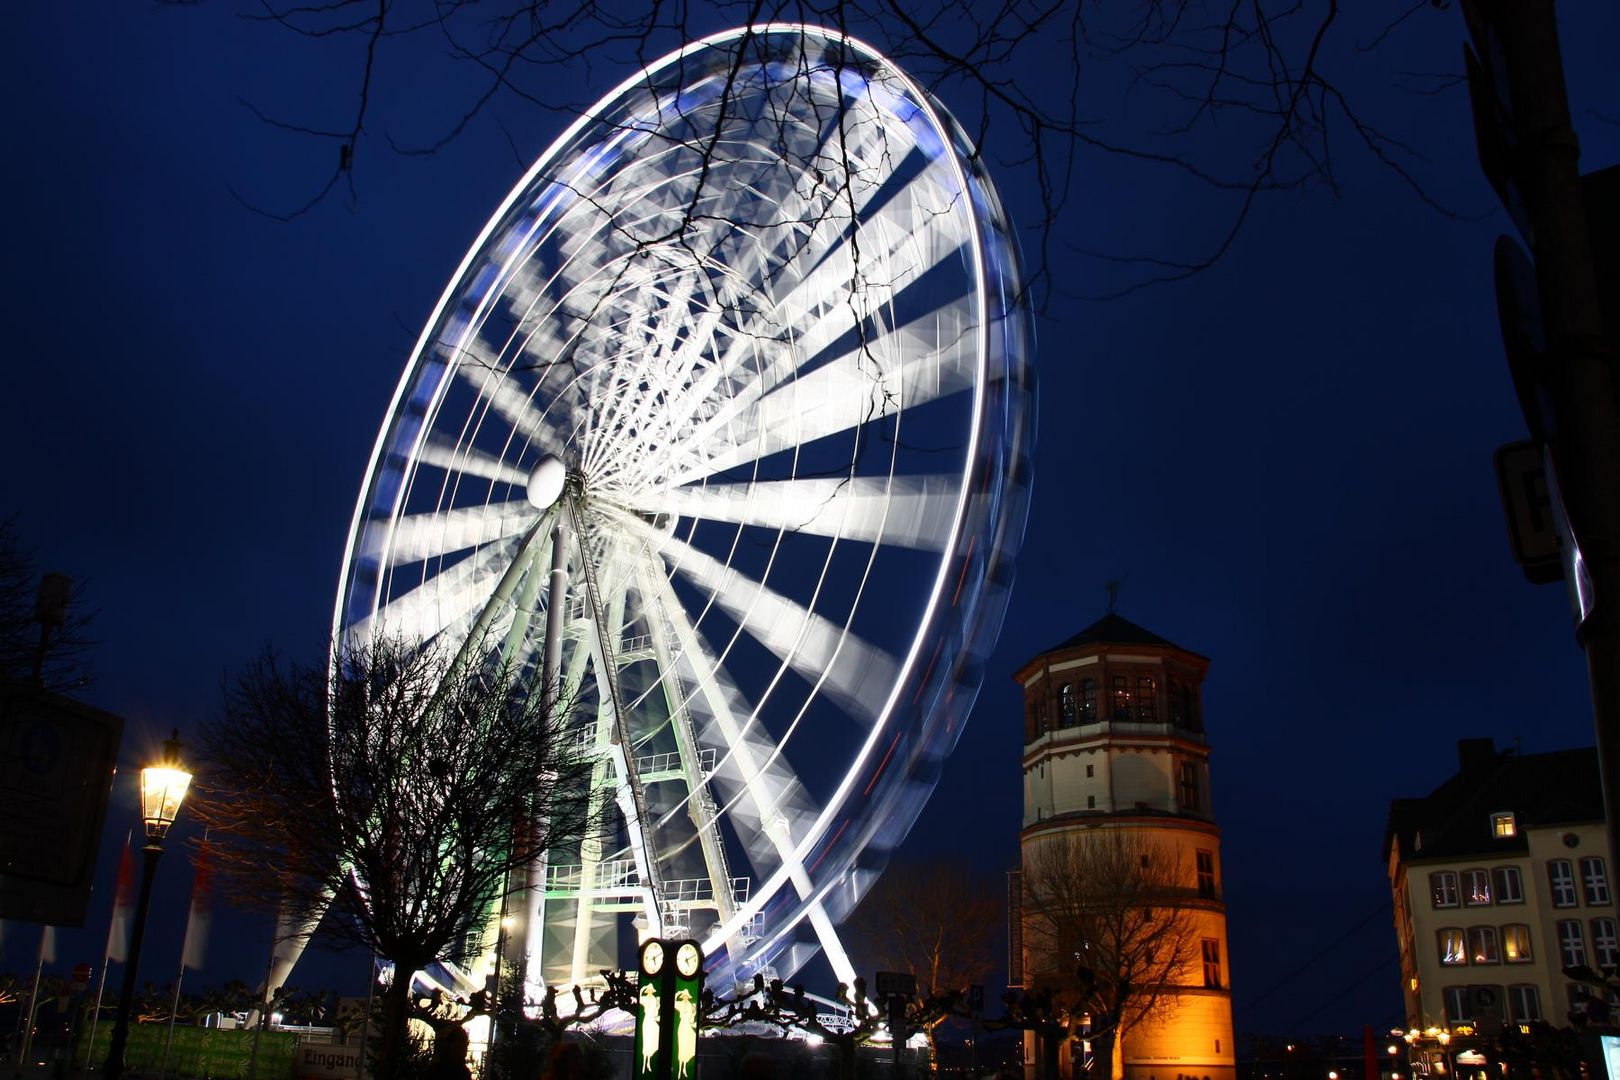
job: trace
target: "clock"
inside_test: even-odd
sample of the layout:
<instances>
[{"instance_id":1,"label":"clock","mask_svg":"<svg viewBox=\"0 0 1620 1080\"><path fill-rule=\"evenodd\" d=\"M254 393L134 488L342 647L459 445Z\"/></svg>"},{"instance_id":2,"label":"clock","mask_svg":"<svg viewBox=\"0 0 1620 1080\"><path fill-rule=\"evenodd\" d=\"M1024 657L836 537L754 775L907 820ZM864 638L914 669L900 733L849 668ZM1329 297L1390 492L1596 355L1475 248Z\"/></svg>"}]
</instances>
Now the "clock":
<instances>
[{"instance_id":1,"label":"clock","mask_svg":"<svg viewBox=\"0 0 1620 1080\"><path fill-rule=\"evenodd\" d=\"M650 976L657 976L664 966L664 946L660 940L654 939L646 942L643 946L641 952L641 969L643 974Z\"/></svg>"},{"instance_id":2,"label":"clock","mask_svg":"<svg viewBox=\"0 0 1620 1080\"><path fill-rule=\"evenodd\" d=\"M681 944L676 952L675 959L676 968L679 975L685 978L690 978L697 974L702 965L702 953L696 942L688 941Z\"/></svg>"}]
</instances>

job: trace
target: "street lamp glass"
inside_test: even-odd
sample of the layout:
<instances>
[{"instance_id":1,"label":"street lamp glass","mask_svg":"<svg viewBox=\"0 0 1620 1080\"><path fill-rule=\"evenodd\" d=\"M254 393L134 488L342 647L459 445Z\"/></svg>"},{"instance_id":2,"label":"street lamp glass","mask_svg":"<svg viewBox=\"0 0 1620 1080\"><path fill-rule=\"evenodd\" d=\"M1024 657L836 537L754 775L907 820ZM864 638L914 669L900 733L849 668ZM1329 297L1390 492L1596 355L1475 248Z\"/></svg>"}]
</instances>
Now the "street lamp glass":
<instances>
[{"instance_id":1,"label":"street lamp glass","mask_svg":"<svg viewBox=\"0 0 1620 1080\"><path fill-rule=\"evenodd\" d=\"M161 842L176 818L192 778L192 774L183 768L179 759L178 731L164 743L164 759L157 764L143 769L141 773L142 815L149 840Z\"/></svg>"}]
</instances>

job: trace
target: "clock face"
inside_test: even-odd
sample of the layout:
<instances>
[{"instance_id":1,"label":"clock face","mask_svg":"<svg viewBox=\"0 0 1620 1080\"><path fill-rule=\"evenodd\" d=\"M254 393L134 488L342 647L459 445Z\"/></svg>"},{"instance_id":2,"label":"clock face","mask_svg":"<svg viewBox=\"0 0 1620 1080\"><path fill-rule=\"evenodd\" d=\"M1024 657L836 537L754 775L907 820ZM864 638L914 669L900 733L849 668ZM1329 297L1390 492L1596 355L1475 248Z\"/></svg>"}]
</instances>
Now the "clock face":
<instances>
[{"instance_id":1,"label":"clock face","mask_svg":"<svg viewBox=\"0 0 1620 1080\"><path fill-rule=\"evenodd\" d=\"M650 976L657 975L662 969L664 962L664 948L661 942L657 940L650 940L643 946L641 954L641 966L643 973Z\"/></svg>"},{"instance_id":2,"label":"clock face","mask_svg":"<svg viewBox=\"0 0 1620 1080\"><path fill-rule=\"evenodd\" d=\"M697 944L689 941L681 945L677 951L675 960L678 973L683 977L689 978L696 974L701 965L702 957L701 951Z\"/></svg>"}]
</instances>

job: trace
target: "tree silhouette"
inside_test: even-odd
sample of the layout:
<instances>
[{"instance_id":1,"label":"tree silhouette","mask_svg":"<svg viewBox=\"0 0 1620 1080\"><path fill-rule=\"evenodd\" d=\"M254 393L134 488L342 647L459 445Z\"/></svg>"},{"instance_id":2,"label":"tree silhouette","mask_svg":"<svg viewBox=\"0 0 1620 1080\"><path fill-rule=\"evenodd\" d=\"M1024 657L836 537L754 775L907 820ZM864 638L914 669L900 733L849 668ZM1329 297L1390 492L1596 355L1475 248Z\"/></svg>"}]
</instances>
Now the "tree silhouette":
<instances>
[{"instance_id":1,"label":"tree silhouette","mask_svg":"<svg viewBox=\"0 0 1620 1080\"><path fill-rule=\"evenodd\" d=\"M1092 1042L1099 1061L1112 1061L1111 1076L1123 1076L1120 1051L1123 1036L1140 1023L1165 1016L1174 1003L1176 988L1186 984L1199 958L1199 926L1193 875L1173 847L1122 829L1093 829L1057 835L1026 852L1023 868L1026 977L1031 990L1050 997L1058 1037L1045 1039L1048 1057L1055 1053L1055 1044L1080 1033L1083 1019L1090 1017Z\"/></svg>"},{"instance_id":2,"label":"tree silhouette","mask_svg":"<svg viewBox=\"0 0 1620 1080\"><path fill-rule=\"evenodd\" d=\"M469 666L438 650L382 637L338 651L329 669L284 664L267 651L228 685L223 711L202 731L203 763L198 771L197 817L210 831L210 853L223 890L244 906L277 915L281 926L319 925L323 934L367 948L393 963L396 974L386 993L379 1066L383 1077L396 1074L405 1044L411 974L434 961L496 908L513 869L525 867L551 847L594 830L589 801L591 760L566 728L566 711L548 711L541 696L505 666Z\"/></svg>"}]
</instances>

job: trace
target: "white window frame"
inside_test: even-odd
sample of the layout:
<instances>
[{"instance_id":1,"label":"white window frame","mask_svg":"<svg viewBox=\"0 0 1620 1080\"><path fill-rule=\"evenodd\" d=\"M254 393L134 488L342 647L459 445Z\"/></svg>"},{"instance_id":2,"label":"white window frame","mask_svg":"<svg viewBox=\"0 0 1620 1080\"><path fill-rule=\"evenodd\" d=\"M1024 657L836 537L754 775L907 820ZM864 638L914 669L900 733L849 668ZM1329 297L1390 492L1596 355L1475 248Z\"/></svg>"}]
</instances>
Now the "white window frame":
<instances>
[{"instance_id":1,"label":"white window frame","mask_svg":"<svg viewBox=\"0 0 1620 1080\"><path fill-rule=\"evenodd\" d=\"M1587 956L1584 927L1579 919L1558 920L1556 926L1559 945L1560 967L1584 966L1587 962Z\"/></svg>"},{"instance_id":2,"label":"white window frame","mask_svg":"<svg viewBox=\"0 0 1620 1080\"><path fill-rule=\"evenodd\" d=\"M1592 918L1590 927L1593 958L1599 969L1614 968L1620 965L1620 939L1617 935L1616 921L1611 917Z\"/></svg>"},{"instance_id":3,"label":"white window frame","mask_svg":"<svg viewBox=\"0 0 1620 1080\"><path fill-rule=\"evenodd\" d=\"M1429 888L1431 899L1431 906L1435 908L1454 908L1460 906L1459 875L1454 871L1440 871L1429 874Z\"/></svg>"},{"instance_id":4,"label":"white window frame","mask_svg":"<svg viewBox=\"0 0 1620 1080\"><path fill-rule=\"evenodd\" d=\"M1529 963L1533 961L1534 955L1529 926L1525 924L1509 924L1501 927L1502 960L1506 963L1512 964Z\"/></svg>"},{"instance_id":5,"label":"white window frame","mask_svg":"<svg viewBox=\"0 0 1620 1080\"><path fill-rule=\"evenodd\" d=\"M1579 901L1572 861L1565 859L1553 859L1547 863L1548 877L1553 906L1557 908L1571 908L1578 905Z\"/></svg>"},{"instance_id":6,"label":"white window frame","mask_svg":"<svg viewBox=\"0 0 1620 1080\"><path fill-rule=\"evenodd\" d=\"M1507 989L1510 1018L1515 1023L1534 1023L1542 1020L1538 987L1533 984L1512 984Z\"/></svg>"},{"instance_id":7,"label":"white window frame","mask_svg":"<svg viewBox=\"0 0 1620 1080\"><path fill-rule=\"evenodd\" d=\"M1493 868L1494 902L1499 905L1514 904L1522 904L1524 900L1522 880L1522 875L1518 866L1507 865Z\"/></svg>"},{"instance_id":8,"label":"white window frame","mask_svg":"<svg viewBox=\"0 0 1620 1080\"><path fill-rule=\"evenodd\" d=\"M1482 925L1466 928L1467 954L1469 964L1486 965L1501 963L1501 955L1497 927Z\"/></svg>"},{"instance_id":9,"label":"white window frame","mask_svg":"<svg viewBox=\"0 0 1620 1080\"><path fill-rule=\"evenodd\" d=\"M1460 874L1460 886L1461 898L1464 906L1473 907L1489 906L1492 902L1492 884L1490 872L1483 868L1469 868Z\"/></svg>"},{"instance_id":10,"label":"white window frame","mask_svg":"<svg viewBox=\"0 0 1620 1080\"><path fill-rule=\"evenodd\" d=\"M1587 856L1580 859L1582 894L1588 906L1607 906L1612 902L1610 890L1608 885L1605 860L1599 856Z\"/></svg>"},{"instance_id":11,"label":"white window frame","mask_svg":"<svg viewBox=\"0 0 1620 1080\"><path fill-rule=\"evenodd\" d=\"M1460 1024L1473 1018L1468 986L1448 986L1443 988L1442 995L1448 1026Z\"/></svg>"},{"instance_id":12,"label":"white window frame","mask_svg":"<svg viewBox=\"0 0 1620 1080\"><path fill-rule=\"evenodd\" d=\"M1466 966L1468 962L1468 949L1465 931L1459 927L1443 927L1436 930L1437 948L1441 966L1446 967L1457 967Z\"/></svg>"}]
</instances>

